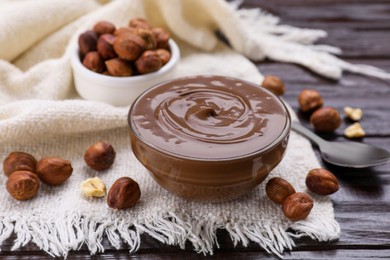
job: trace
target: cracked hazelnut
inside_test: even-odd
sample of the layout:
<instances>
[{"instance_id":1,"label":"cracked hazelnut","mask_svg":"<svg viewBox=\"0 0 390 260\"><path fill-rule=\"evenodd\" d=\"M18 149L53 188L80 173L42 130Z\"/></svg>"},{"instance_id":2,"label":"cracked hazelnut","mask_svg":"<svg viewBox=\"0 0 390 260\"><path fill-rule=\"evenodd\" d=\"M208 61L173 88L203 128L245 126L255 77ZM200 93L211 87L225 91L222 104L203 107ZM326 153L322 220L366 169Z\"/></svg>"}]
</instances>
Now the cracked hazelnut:
<instances>
[{"instance_id":1,"label":"cracked hazelnut","mask_svg":"<svg viewBox=\"0 0 390 260\"><path fill-rule=\"evenodd\" d=\"M156 52L160 58L161 62L162 60L162 65L164 65L169 62L170 58L171 58L171 54L168 50L164 49L157 49Z\"/></svg>"},{"instance_id":2,"label":"cracked hazelnut","mask_svg":"<svg viewBox=\"0 0 390 260\"><path fill-rule=\"evenodd\" d=\"M101 57L97 51L91 51L93 52L88 52L85 56L82 62L85 67L92 71L99 73L103 73L105 70L105 66L104 61Z\"/></svg>"},{"instance_id":3,"label":"cracked hazelnut","mask_svg":"<svg viewBox=\"0 0 390 260\"><path fill-rule=\"evenodd\" d=\"M313 125L315 130L319 132L332 132L338 128L341 124L341 119L339 113L335 108L329 107L324 107L317 110L311 115L310 120L311 124Z\"/></svg>"},{"instance_id":4,"label":"cracked hazelnut","mask_svg":"<svg viewBox=\"0 0 390 260\"><path fill-rule=\"evenodd\" d=\"M289 182L282 178L278 177L274 177L267 182L266 187L266 193L270 199L274 202L278 204L282 204L285 198L294 193L295 193L295 189L293 187Z\"/></svg>"},{"instance_id":5,"label":"cracked hazelnut","mask_svg":"<svg viewBox=\"0 0 390 260\"><path fill-rule=\"evenodd\" d=\"M148 50L149 51L144 51L140 57L135 61L135 65L137 69L137 70L140 74L144 74L152 72L159 70L162 66L162 62L159 56L156 51Z\"/></svg>"},{"instance_id":6,"label":"cracked hazelnut","mask_svg":"<svg viewBox=\"0 0 390 260\"><path fill-rule=\"evenodd\" d=\"M345 137L350 138L361 138L365 136L366 134L364 130L360 124L361 123L356 122L345 129L344 132Z\"/></svg>"},{"instance_id":7,"label":"cracked hazelnut","mask_svg":"<svg viewBox=\"0 0 390 260\"><path fill-rule=\"evenodd\" d=\"M145 48L145 42L140 36L132 34L125 33L121 34L120 34L115 38L114 43L114 49L116 53L117 53L119 57L125 60L133 61L137 59Z\"/></svg>"},{"instance_id":8,"label":"cracked hazelnut","mask_svg":"<svg viewBox=\"0 0 390 260\"><path fill-rule=\"evenodd\" d=\"M323 106L324 102L319 92L315 90L307 89L303 89L300 93L298 97L298 101L300 108L302 112L311 112Z\"/></svg>"},{"instance_id":9,"label":"cracked hazelnut","mask_svg":"<svg viewBox=\"0 0 390 260\"><path fill-rule=\"evenodd\" d=\"M169 45L168 43L170 38L170 34L165 29L158 27L156 27L151 29L154 36L156 40L157 45L157 49L169 49Z\"/></svg>"},{"instance_id":10,"label":"cracked hazelnut","mask_svg":"<svg viewBox=\"0 0 390 260\"><path fill-rule=\"evenodd\" d=\"M104 34L100 36L97 43L97 50L100 55L104 60L111 59L117 57L117 55L115 51L114 50L113 45L115 38L116 37L111 34Z\"/></svg>"},{"instance_id":11,"label":"cracked hazelnut","mask_svg":"<svg viewBox=\"0 0 390 260\"><path fill-rule=\"evenodd\" d=\"M274 76L266 76L261 84L263 87L269 90L273 93L278 96L283 95L285 92L285 85L283 81L278 77Z\"/></svg>"},{"instance_id":12,"label":"cracked hazelnut","mask_svg":"<svg viewBox=\"0 0 390 260\"><path fill-rule=\"evenodd\" d=\"M284 201L282 206L282 210L285 216L291 220L296 221L304 219L308 216L314 204L312 198L308 195L304 193L300 192L297 192L287 197Z\"/></svg>"},{"instance_id":13,"label":"cracked hazelnut","mask_svg":"<svg viewBox=\"0 0 390 260\"><path fill-rule=\"evenodd\" d=\"M111 22L105 21L101 21L97 23L96 23L93 28L93 31L101 35L106 34L113 34L116 28L115 27Z\"/></svg>"},{"instance_id":14,"label":"cracked hazelnut","mask_svg":"<svg viewBox=\"0 0 390 260\"><path fill-rule=\"evenodd\" d=\"M129 21L129 27L138 28L146 29L150 29L151 27L147 20L143 18L134 18Z\"/></svg>"},{"instance_id":15,"label":"cracked hazelnut","mask_svg":"<svg viewBox=\"0 0 390 260\"><path fill-rule=\"evenodd\" d=\"M363 113L362 109L358 108L346 107L344 107L344 112L348 119L349 119L353 121L360 121L363 115Z\"/></svg>"},{"instance_id":16,"label":"cracked hazelnut","mask_svg":"<svg viewBox=\"0 0 390 260\"><path fill-rule=\"evenodd\" d=\"M129 62L118 58L113 58L115 59L111 59L105 62L108 71L108 75L115 76L119 76L123 77L126 76L130 76L133 74L133 70L131 65Z\"/></svg>"},{"instance_id":17,"label":"cracked hazelnut","mask_svg":"<svg viewBox=\"0 0 390 260\"><path fill-rule=\"evenodd\" d=\"M28 200L36 196L38 192L39 188L39 180L37 176L33 173L29 171L14 171L9 177L6 186L7 190L11 196L17 200Z\"/></svg>"},{"instance_id":18,"label":"cracked hazelnut","mask_svg":"<svg viewBox=\"0 0 390 260\"><path fill-rule=\"evenodd\" d=\"M327 170L322 168L317 168L319 169L313 169L308 172L306 179L306 185L309 190L314 193L320 195L328 195L336 192L339 188L339 184L337 179L331 172Z\"/></svg>"},{"instance_id":19,"label":"cracked hazelnut","mask_svg":"<svg viewBox=\"0 0 390 260\"><path fill-rule=\"evenodd\" d=\"M31 155L27 153L23 152L11 152L5 159L3 162L3 168L4 172L7 177L11 175L14 171L26 171L35 172L36 168L36 164L37 162L35 158Z\"/></svg>"},{"instance_id":20,"label":"cracked hazelnut","mask_svg":"<svg viewBox=\"0 0 390 260\"><path fill-rule=\"evenodd\" d=\"M107 202L109 207L116 209L126 209L131 207L135 205L138 201L141 195L141 192L138 183L132 179L128 177L122 177L116 180L110 189L107 198Z\"/></svg>"},{"instance_id":21,"label":"cracked hazelnut","mask_svg":"<svg viewBox=\"0 0 390 260\"><path fill-rule=\"evenodd\" d=\"M83 33L79 36L78 42L79 46L79 50L82 55L83 56L92 51L96 51L97 50L97 46L98 34L95 32L90 30Z\"/></svg>"},{"instance_id":22,"label":"cracked hazelnut","mask_svg":"<svg viewBox=\"0 0 390 260\"><path fill-rule=\"evenodd\" d=\"M45 157L38 161L36 170L38 176L41 181L49 185L61 185L72 175L73 169L70 161L55 157Z\"/></svg>"},{"instance_id":23,"label":"cracked hazelnut","mask_svg":"<svg viewBox=\"0 0 390 260\"><path fill-rule=\"evenodd\" d=\"M104 142L97 142L89 147L86 151L84 155L84 160L89 167L97 171L99 171L107 169L112 165L115 159L116 154L112 145Z\"/></svg>"},{"instance_id":24,"label":"cracked hazelnut","mask_svg":"<svg viewBox=\"0 0 390 260\"><path fill-rule=\"evenodd\" d=\"M106 187L103 181L97 177L93 178L90 178L82 182L81 187L81 189L83 193L86 197L104 197L106 193Z\"/></svg>"}]
</instances>

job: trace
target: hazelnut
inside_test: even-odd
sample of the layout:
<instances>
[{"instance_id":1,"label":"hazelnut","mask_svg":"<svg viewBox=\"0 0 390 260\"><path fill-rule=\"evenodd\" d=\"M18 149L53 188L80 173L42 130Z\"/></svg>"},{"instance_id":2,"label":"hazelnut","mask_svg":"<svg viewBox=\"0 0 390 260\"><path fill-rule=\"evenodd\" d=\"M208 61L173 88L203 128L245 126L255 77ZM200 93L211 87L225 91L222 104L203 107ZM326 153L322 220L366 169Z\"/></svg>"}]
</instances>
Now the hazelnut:
<instances>
[{"instance_id":1,"label":"hazelnut","mask_svg":"<svg viewBox=\"0 0 390 260\"><path fill-rule=\"evenodd\" d=\"M33 156L27 153L23 152L11 152L5 159L3 162L3 169L6 176L10 176L14 171L26 171L35 172L36 166L37 161L36 160Z\"/></svg>"},{"instance_id":2,"label":"hazelnut","mask_svg":"<svg viewBox=\"0 0 390 260\"><path fill-rule=\"evenodd\" d=\"M97 51L91 51L93 52L88 52L85 56L82 63L83 63L84 66L90 70L99 73L101 73L105 71L105 66L104 61L101 57Z\"/></svg>"},{"instance_id":3,"label":"hazelnut","mask_svg":"<svg viewBox=\"0 0 390 260\"><path fill-rule=\"evenodd\" d=\"M261 84L263 87L269 90L274 94L278 96L283 95L285 92L285 87L284 83L279 77L273 76L266 76Z\"/></svg>"},{"instance_id":4,"label":"hazelnut","mask_svg":"<svg viewBox=\"0 0 390 260\"><path fill-rule=\"evenodd\" d=\"M90 197L104 197L106 193L106 187L103 181L97 177L93 178L90 178L81 183L81 189L85 196Z\"/></svg>"},{"instance_id":5,"label":"hazelnut","mask_svg":"<svg viewBox=\"0 0 390 260\"><path fill-rule=\"evenodd\" d=\"M300 93L298 97L298 101L300 108L302 112L311 112L323 106L324 102L319 92L315 90L307 89L303 89Z\"/></svg>"},{"instance_id":6,"label":"hazelnut","mask_svg":"<svg viewBox=\"0 0 390 260\"><path fill-rule=\"evenodd\" d=\"M46 157L38 161L36 170L38 176L41 181L49 185L61 185L72 175L73 169L70 161L55 157Z\"/></svg>"},{"instance_id":7,"label":"hazelnut","mask_svg":"<svg viewBox=\"0 0 390 260\"><path fill-rule=\"evenodd\" d=\"M331 132L337 129L341 124L341 119L339 114L337 110L331 107L324 107L317 110L311 115L310 120L311 124L313 125L315 130L319 132Z\"/></svg>"},{"instance_id":8,"label":"hazelnut","mask_svg":"<svg viewBox=\"0 0 390 260\"><path fill-rule=\"evenodd\" d=\"M169 44L170 34L165 29L158 27L154 27L156 28L152 28L152 32L156 40L157 46L158 49L162 48L163 49L169 49Z\"/></svg>"},{"instance_id":9,"label":"hazelnut","mask_svg":"<svg viewBox=\"0 0 390 260\"><path fill-rule=\"evenodd\" d=\"M132 179L128 177L122 177L116 180L110 189L107 198L107 202L109 207L117 209L126 209L131 207L135 205L138 201L141 195L141 192L138 183Z\"/></svg>"},{"instance_id":10,"label":"hazelnut","mask_svg":"<svg viewBox=\"0 0 390 260\"><path fill-rule=\"evenodd\" d=\"M304 193L300 192L297 192L287 197L284 201L282 206L282 210L285 216L291 220L296 221L304 219L308 216L314 204L312 198L308 195Z\"/></svg>"},{"instance_id":11,"label":"hazelnut","mask_svg":"<svg viewBox=\"0 0 390 260\"><path fill-rule=\"evenodd\" d=\"M162 65L165 65L170 59L171 58L171 54L168 50L164 49L157 49L156 52L160 58L161 62L162 60Z\"/></svg>"},{"instance_id":12,"label":"hazelnut","mask_svg":"<svg viewBox=\"0 0 390 260\"><path fill-rule=\"evenodd\" d=\"M295 189L293 187L289 182L282 178L278 177L274 177L267 182L266 187L266 193L270 199L274 202L278 204L282 204L285 198L294 193L295 193Z\"/></svg>"},{"instance_id":13,"label":"hazelnut","mask_svg":"<svg viewBox=\"0 0 390 260\"><path fill-rule=\"evenodd\" d=\"M125 33L121 34L120 34L115 38L114 43L114 49L120 58L131 61L136 60L140 55L145 48L145 42L140 36L132 34Z\"/></svg>"},{"instance_id":14,"label":"hazelnut","mask_svg":"<svg viewBox=\"0 0 390 260\"><path fill-rule=\"evenodd\" d=\"M336 192L339 188L338 180L337 179L331 172L327 170L322 168L317 168L319 169L313 169L308 172L306 179L306 185L309 190L314 193L320 195L328 195Z\"/></svg>"},{"instance_id":15,"label":"hazelnut","mask_svg":"<svg viewBox=\"0 0 390 260\"><path fill-rule=\"evenodd\" d=\"M365 136L365 132L361 126L360 123L356 122L345 129L344 132L345 137L350 138L361 138Z\"/></svg>"},{"instance_id":16,"label":"hazelnut","mask_svg":"<svg viewBox=\"0 0 390 260\"><path fill-rule=\"evenodd\" d=\"M83 56L92 51L96 51L97 47L98 34L95 32L90 30L83 33L79 36L78 42L79 46L79 50L82 55Z\"/></svg>"},{"instance_id":17,"label":"hazelnut","mask_svg":"<svg viewBox=\"0 0 390 260\"><path fill-rule=\"evenodd\" d=\"M144 52L143 52L141 56L135 61L135 65L137 69L137 70L140 74L144 74L152 72L159 70L162 66L162 62L159 56L156 51L149 50Z\"/></svg>"},{"instance_id":18,"label":"hazelnut","mask_svg":"<svg viewBox=\"0 0 390 260\"><path fill-rule=\"evenodd\" d=\"M89 167L95 170L99 171L107 169L112 165L115 159L116 154L114 150L112 145L104 142L97 142L89 147L86 151L84 155L84 160Z\"/></svg>"},{"instance_id":19,"label":"hazelnut","mask_svg":"<svg viewBox=\"0 0 390 260\"><path fill-rule=\"evenodd\" d=\"M113 34L116 28L114 27L116 26L107 21L101 21L97 23L96 23L93 28L93 31L100 35L107 34Z\"/></svg>"},{"instance_id":20,"label":"hazelnut","mask_svg":"<svg viewBox=\"0 0 390 260\"><path fill-rule=\"evenodd\" d=\"M138 29L137 28L129 27L122 27L118 28L114 33L113 32L114 36L119 36L121 34L137 34Z\"/></svg>"},{"instance_id":21,"label":"hazelnut","mask_svg":"<svg viewBox=\"0 0 390 260\"><path fill-rule=\"evenodd\" d=\"M152 50L156 49L157 44L154 35L151 30L147 29L139 28L136 33L139 36L145 41L145 49L148 50Z\"/></svg>"},{"instance_id":22,"label":"hazelnut","mask_svg":"<svg viewBox=\"0 0 390 260\"><path fill-rule=\"evenodd\" d=\"M347 118L353 121L360 121L363 115L363 113L362 109L358 108L346 107L344 107L344 113L346 114Z\"/></svg>"},{"instance_id":23,"label":"hazelnut","mask_svg":"<svg viewBox=\"0 0 390 260\"><path fill-rule=\"evenodd\" d=\"M113 58L115 59L111 59L105 62L108 72L109 75L114 76L130 76L133 74L133 70L131 64L127 61L117 58Z\"/></svg>"},{"instance_id":24,"label":"hazelnut","mask_svg":"<svg viewBox=\"0 0 390 260\"><path fill-rule=\"evenodd\" d=\"M111 59L117 57L117 55L115 51L114 50L113 45L115 38L116 37L111 34L104 34L100 36L97 43L97 50L100 55L104 60Z\"/></svg>"},{"instance_id":25,"label":"hazelnut","mask_svg":"<svg viewBox=\"0 0 390 260\"><path fill-rule=\"evenodd\" d=\"M39 180L37 176L33 173L29 171L14 171L9 177L6 186L7 190L14 199L19 200L28 200L34 197L38 193L39 187Z\"/></svg>"},{"instance_id":26,"label":"hazelnut","mask_svg":"<svg viewBox=\"0 0 390 260\"><path fill-rule=\"evenodd\" d=\"M135 28L137 28L150 29L151 27L147 20L143 18L134 18L129 21L129 26Z\"/></svg>"}]
</instances>

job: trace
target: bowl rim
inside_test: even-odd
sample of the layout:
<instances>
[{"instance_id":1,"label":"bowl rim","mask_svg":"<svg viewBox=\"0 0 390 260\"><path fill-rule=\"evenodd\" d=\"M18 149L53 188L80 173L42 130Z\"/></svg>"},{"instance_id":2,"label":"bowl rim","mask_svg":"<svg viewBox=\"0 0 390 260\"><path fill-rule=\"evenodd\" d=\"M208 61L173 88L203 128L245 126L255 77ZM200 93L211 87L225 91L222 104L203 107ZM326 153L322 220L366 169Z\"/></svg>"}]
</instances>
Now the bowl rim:
<instances>
[{"instance_id":1,"label":"bowl rim","mask_svg":"<svg viewBox=\"0 0 390 260\"><path fill-rule=\"evenodd\" d=\"M199 75L193 75L176 78L159 83L153 86L146 90L142 93L134 100L129 109L127 119L128 126L130 130L134 135L139 140L145 145L159 153L167 155L177 159L184 159L194 161L205 162L217 162L241 160L246 158L250 158L266 151L271 150L286 138L290 135L292 121L291 116L289 110L284 102L277 96L269 90L255 83L240 79L240 78L233 77L221 75L197 74ZM131 120L131 113L135 105L142 96L153 89L172 81L177 80L181 80L186 78L203 77L223 77L238 80L254 86L257 86L272 96L275 100L281 106L285 113L286 117L286 121L283 129L276 139L275 139L267 145L258 150L248 153L237 156L231 157L210 158L202 157L195 157L187 156L169 151L161 148L151 143L142 136L135 126Z\"/></svg>"},{"instance_id":2,"label":"bowl rim","mask_svg":"<svg viewBox=\"0 0 390 260\"><path fill-rule=\"evenodd\" d=\"M157 71L141 75L130 76L126 77L118 77L100 74L92 71L86 68L82 63L79 54L79 49L76 43L71 54L71 64L74 70L79 72L79 76L90 79L102 81L105 83L137 83L147 81L158 78L174 69L175 65L179 62L180 58L180 50L177 44L173 39L169 39L169 45L171 53L171 59ZM132 86L131 84L125 85L118 85L114 84L109 87L116 88L127 88Z\"/></svg>"}]
</instances>

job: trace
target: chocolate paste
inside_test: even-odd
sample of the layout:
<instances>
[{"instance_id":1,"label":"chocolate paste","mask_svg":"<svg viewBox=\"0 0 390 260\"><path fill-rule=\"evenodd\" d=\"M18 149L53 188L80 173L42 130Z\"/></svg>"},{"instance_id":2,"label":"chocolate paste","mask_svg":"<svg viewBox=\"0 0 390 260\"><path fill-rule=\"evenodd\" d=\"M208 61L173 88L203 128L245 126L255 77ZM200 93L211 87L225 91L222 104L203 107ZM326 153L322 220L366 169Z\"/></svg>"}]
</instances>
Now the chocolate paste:
<instances>
[{"instance_id":1,"label":"chocolate paste","mask_svg":"<svg viewBox=\"0 0 390 260\"><path fill-rule=\"evenodd\" d=\"M286 127L287 123L286 111L281 102L267 91L253 84L236 79L216 76L211 77L203 76L182 78L151 89L142 95L134 104L130 115L132 127L145 142L165 151L185 157L215 159L223 159L244 156L260 150L272 144L280 135Z\"/></svg>"}]
</instances>

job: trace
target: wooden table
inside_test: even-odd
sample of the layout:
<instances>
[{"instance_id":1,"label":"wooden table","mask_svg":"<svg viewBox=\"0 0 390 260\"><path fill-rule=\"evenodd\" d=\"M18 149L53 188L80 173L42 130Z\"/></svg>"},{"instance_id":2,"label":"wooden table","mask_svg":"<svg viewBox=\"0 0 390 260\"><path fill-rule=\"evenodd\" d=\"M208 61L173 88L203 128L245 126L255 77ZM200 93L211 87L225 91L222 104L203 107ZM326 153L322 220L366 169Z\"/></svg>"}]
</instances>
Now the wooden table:
<instances>
[{"instance_id":1,"label":"wooden table","mask_svg":"<svg viewBox=\"0 0 390 260\"><path fill-rule=\"evenodd\" d=\"M325 164L324 166L333 171L342 183L340 191L331 196L334 204L336 218L342 229L341 237L338 241L328 242L320 242L305 238L296 241L297 247L291 252L285 252L285 259L346 259L390 258L390 164L369 169L355 170L335 167ZM282 23L301 27L325 29L330 35L318 43L339 46L343 51L342 58L352 63L361 63L373 65L390 71L390 1L380 0L271 0L245 0L244 7L260 7L280 17ZM297 112L297 96L303 88L319 89L327 105L335 107L341 112L344 106L361 107L364 111L364 117L361 123L367 133L362 142L372 144L390 150L390 82L347 73L340 81L333 81L320 77L297 65L276 63L269 60L256 64L263 74L272 74L282 77L287 85L287 92L284 96ZM193 252L190 245L184 250L171 246L164 245L145 235L141 249L130 258L145 258L192 259L203 257ZM218 235L220 248L215 250L214 257L220 258L255 259L267 257L274 259L255 243L246 248L241 246L234 248L226 232L220 231ZM50 259L52 258L31 244L16 252L11 251L13 238L7 240L0 255L0 259ZM93 259L110 259L129 258L128 249L114 250L106 240L105 244L108 249L104 254L96 255ZM327 140L344 140L343 131L350 122L345 121L334 135L323 135ZM81 251L71 253L70 259L80 259L91 258L85 248ZM309 127L306 117L300 119Z\"/></svg>"}]
</instances>

